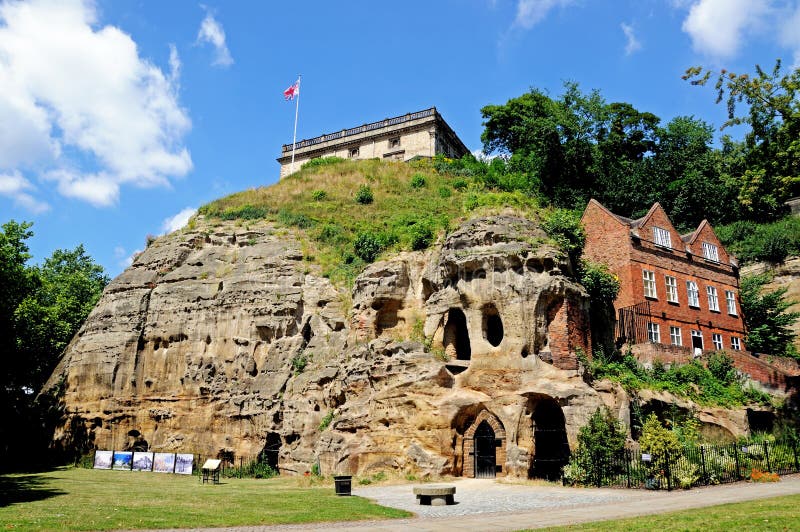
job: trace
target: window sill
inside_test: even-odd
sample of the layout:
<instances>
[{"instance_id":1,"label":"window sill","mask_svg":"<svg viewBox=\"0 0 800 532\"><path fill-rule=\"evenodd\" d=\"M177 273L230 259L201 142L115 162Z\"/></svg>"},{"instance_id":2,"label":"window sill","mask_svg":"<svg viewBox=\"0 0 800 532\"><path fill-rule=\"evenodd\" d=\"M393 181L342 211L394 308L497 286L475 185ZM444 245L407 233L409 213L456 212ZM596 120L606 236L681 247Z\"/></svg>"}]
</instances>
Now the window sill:
<instances>
[{"instance_id":1,"label":"window sill","mask_svg":"<svg viewBox=\"0 0 800 532\"><path fill-rule=\"evenodd\" d=\"M717 314L721 314L722 313L718 310L713 309L709 309L710 312Z\"/></svg>"},{"instance_id":2,"label":"window sill","mask_svg":"<svg viewBox=\"0 0 800 532\"><path fill-rule=\"evenodd\" d=\"M647 300L654 301L658 301L658 297L656 296L649 296L645 295L644 298Z\"/></svg>"},{"instance_id":3,"label":"window sill","mask_svg":"<svg viewBox=\"0 0 800 532\"><path fill-rule=\"evenodd\" d=\"M667 300L667 303L674 306L678 306L680 305L679 301L673 301Z\"/></svg>"},{"instance_id":4,"label":"window sill","mask_svg":"<svg viewBox=\"0 0 800 532\"><path fill-rule=\"evenodd\" d=\"M700 309L699 305L690 305L692 304L688 305L690 309L700 310Z\"/></svg>"}]
</instances>

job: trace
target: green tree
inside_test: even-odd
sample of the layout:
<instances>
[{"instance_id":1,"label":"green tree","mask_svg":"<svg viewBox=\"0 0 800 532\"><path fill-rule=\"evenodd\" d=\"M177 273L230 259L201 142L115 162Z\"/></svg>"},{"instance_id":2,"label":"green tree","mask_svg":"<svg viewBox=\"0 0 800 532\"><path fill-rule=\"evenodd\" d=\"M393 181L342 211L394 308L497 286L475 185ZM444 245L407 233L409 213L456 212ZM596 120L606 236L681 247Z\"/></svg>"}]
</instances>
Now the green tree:
<instances>
[{"instance_id":1,"label":"green tree","mask_svg":"<svg viewBox=\"0 0 800 532\"><path fill-rule=\"evenodd\" d=\"M569 477L567 480L577 483L587 483L602 484L609 473L614 458L624 449L626 438L626 431L620 422L615 418L607 407L599 407L590 417L586 425L579 429L577 448L565 470L565 475Z\"/></svg>"},{"instance_id":2,"label":"green tree","mask_svg":"<svg viewBox=\"0 0 800 532\"><path fill-rule=\"evenodd\" d=\"M3 358L3 369L0 375L0 409L5 422L0 426L0 448L7 457L11 451L31 455L41 451L42 423L46 414L43 410L44 404L36 402L36 395L54 368L62 352L95 304L108 280L100 266L87 256L82 245L73 250L58 250L39 267L27 264L31 257L26 241L32 237L31 224L11 221L2 226L0 233L0 297L4 298L0 310L0 347Z\"/></svg>"},{"instance_id":3,"label":"green tree","mask_svg":"<svg viewBox=\"0 0 800 532\"><path fill-rule=\"evenodd\" d=\"M704 218L715 224L724 223L734 218L736 210L730 207L736 203L736 189L722 173L722 157L720 151L712 149L713 127L703 121L685 116L679 116L670 121L664 128L659 129L657 145L652 163L654 176L653 194L646 203L660 201L662 205L681 228L687 230L694 230ZM715 198L710 203L707 198Z\"/></svg>"},{"instance_id":4,"label":"green tree","mask_svg":"<svg viewBox=\"0 0 800 532\"><path fill-rule=\"evenodd\" d=\"M792 344L795 335L790 327L800 318L800 312L788 312L788 308L792 305L793 301L785 299L786 288L770 291L764 291L762 287L770 281L769 275L744 276L741 280L740 293L742 309L748 332L745 342L749 351L760 352L774 355L793 356L799 356Z\"/></svg>"},{"instance_id":5,"label":"green tree","mask_svg":"<svg viewBox=\"0 0 800 532\"><path fill-rule=\"evenodd\" d=\"M735 172L730 176L737 181L739 202L752 219L777 218L784 211L783 203L791 197L800 194L800 68L795 68L787 73L782 72L781 60L777 60L772 71L765 71L759 65L755 65L755 74L737 74L723 69L718 72L700 67L691 67L683 77L694 85L705 86L711 78L716 78L717 103L725 101L729 119L722 125L722 129L743 124L749 127L742 143L733 150L739 158L730 166ZM729 145L737 144L727 139Z\"/></svg>"}]
</instances>

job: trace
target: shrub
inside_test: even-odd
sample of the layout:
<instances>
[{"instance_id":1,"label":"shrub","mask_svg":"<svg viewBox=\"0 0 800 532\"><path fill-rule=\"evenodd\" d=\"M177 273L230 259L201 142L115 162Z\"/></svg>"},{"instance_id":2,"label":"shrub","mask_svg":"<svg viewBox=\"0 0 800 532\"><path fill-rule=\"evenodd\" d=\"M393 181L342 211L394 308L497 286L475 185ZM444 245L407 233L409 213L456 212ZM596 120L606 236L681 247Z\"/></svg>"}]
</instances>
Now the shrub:
<instances>
[{"instance_id":1,"label":"shrub","mask_svg":"<svg viewBox=\"0 0 800 532\"><path fill-rule=\"evenodd\" d=\"M467 188L468 184L467 180L462 178L457 178L453 180L452 185L455 190L463 191Z\"/></svg>"},{"instance_id":2,"label":"shrub","mask_svg":"<svg viewBox=\"0 0 800 532\"><path fill-rule=\"evenodd\" d=\"M433 232L427 224L415 224L409 232L410 234L410 242L412 250L419 250L426 249L433 242L434 236Z\"/></svg>"},{"instance_id":3,"label":"shrub","mask_svg":"<svg viewBox=\"0 0 800 532\"><path fill-rule=\"evenodd\" d=\"M578 447L564 470L564 476L567 481L575 484L596 483L603 483L603 473L609 473L609 471L603 471L603 465L613 463L612 458L624 449L626 433L622 425L611 413L607 407L600 407L591 416L587 424L579 429L578 438Z\"/></svg>"},{"instance_id":4,"label":"shrub","mask_svg":"<svg viewBox=\"0 0 800 532\"><path fill-rule=\"evenodd\" d=\"M365 205L371 204L374 200L374 196L371 188L367 185L361 185L358 190L355 197L356 202L360 204Z\"/></svg>"},{"instance_id":5,"label":"shrub","mask_svg":"<svg viewBox=\"0 0 800 532\"><path fill-rule=\"evenodd\" d=\"M219 214L219 217L225 220L242 219L257 219L266 217L268 213L267 209L263 207L259 207L247 204L237 208L230 208L225 210Z\"/></svg>"},{"instance_id":6,"label":"shrub","mask_svg":"<svg viewBox=\"0 0 800 532\"><path fill-rule=\"evenodd\" d=\"M546 214L542 222L542 227L547 233L556 243L560 249L566 253L572 260L576 261L581 254L584 246L586 237L585 232L580 222L580 218L578 214L572 211L564 209L554 209Z\"/></svg>"},{"instance_id":7,"label":"shrub","mask_svg":"<svg viewBox=\"0 0 800 532\"><path fill-rule=\"evenodd\" d=\"M732 382L736 377L736 371L733 360L726 352L714 352L709 357L707 363L708 369L712 375L720 381L727 384Z\"/></svg>"},{"instance_id":8,"label":"shrub","mask_svg":"<svg viewBox=\"0 0 800 532\"><path fill-rule=\"evenodd\" d=\"M327 192L321 189L317 189L312 191L311 196L314 201L322 201L327 198Z\"/></svg>"},{"instance_id":9,"label":"shrub","mask_svg":"<svg viewBox=\"0 0 800 532\"><path fill-rule=\"evenodd\" d=\"M315 158L303 164L302 169L308 169L336 164L347 161L344 159L339 157L331 156L329 157Z\"/></svg>"},{"instance_id":10,"label":"shrub","mask_svg":"<svg viewBox=\"0 0 800 532\"><path fill-rule=\"evenodd\" d=\"M592 262L587 260L582 260L579 275L581 284L586 288L590 296L591 300L606 303L612 303L616 298L620 288L619 278L614 274L610 273L606 265Z\"/></svg>"},{"instance_id":11,"label":"shrub","mask_svg":"<svg viewBox=\"0 0 800 532\"><path fill-rule=\"evenodd\" d=\"M342 228L338 225L334 223L326 223L320 227L317 239L320 241L330 245L335 245L344 243L347 239Z\"/></svg>"},{"instance_id":12,"label":"shrub","mask_svg":"<svg viewBox=\"0 0 800 532\"><path fill-rule=\"evenodd\" d=\"M423 174L417 173L412 176L410 182L410 186L415 189L422 188L426 186L426 178Z\"/></svg>"},{"instance_id":13,"label":"shrub","mask_svg":"<svg viewBox=\"0 0 800 532\"><path fill-rule=\"evenodd\" d=\"M278 221L288 226L294 226L303 229L311 228L314 224L314 221L306 215L294 213L285 209L281 209L278 213Z\"/></svg>"},{"instance_id":14,"label":"shrub","mask_svg":"<svg viewBox=\"0 0 800 532\"><path fill-rule=\"evenodd\" d=\"M665 428L658 419L655 414L650 413L643 425L639 442L642 452L651 455L650 467L655 470L662 471L667 469L668 460L670 456L674 458L681 452L682 448L676 433Z\"/></svg>"},{"instance_id":15,"label":"shrub","mask_svg":"<svg viewBox=\"0 0 800 532\"><path fill-rule=\"evenodd\" d=\"M356 238L353 245L355 255L368 263L374 262L374 261L383 249L383 242L379 235L367 231L359 234Z\"/></svg>"},{"instance_id":16,"label":"shrub","mask_svg":"<svg viewBox=\"0 0 800 532\"><path fill-rule=\"evenodd\" d=\"M308 359L304 353L298 353L293 357L291 362L293 371L296 376L303 372L306 367L308 363Z\"/></svg>"},{"instance_id":17,"label":"shrub","mask_svg":"<svg viewBox=\"0 0 800 532\"><path fill-rule=\"evenodd\" d=\"M438 193L441 198L447 198L451 197L451 191L448 187L444 186L440 186L438 190Z\"/></svg>"},{"instance_id":18,"label":"shrub","mask_svg":"<svg viewBox=\"0 0 800 532\"><path fill-rule=\"evenodd\" d=\"M323 418L320 423L319 428L320 431L323 431L330 426L335 416L334 411L330 410Z\"/></svg>"}]
</instances>

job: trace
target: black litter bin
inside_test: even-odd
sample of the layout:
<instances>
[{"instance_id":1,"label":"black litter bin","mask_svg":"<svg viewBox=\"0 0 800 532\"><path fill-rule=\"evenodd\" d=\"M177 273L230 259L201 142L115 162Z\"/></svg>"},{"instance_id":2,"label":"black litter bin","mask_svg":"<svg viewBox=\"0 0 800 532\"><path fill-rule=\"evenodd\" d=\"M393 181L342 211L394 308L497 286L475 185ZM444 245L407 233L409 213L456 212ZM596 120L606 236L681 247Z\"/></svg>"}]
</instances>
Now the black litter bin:
<instances>
[{"instance_id":1,"label":"black litter bin","mask_svg":"<svg viewBox=\"0 0 800 532\"><path fill-rule=\"evenodd\" d=\"M351 496L351 490L352 476L348 475L342 475L340 476L334 476L335 487L335 491L336 495L341 496Z\"/></svg>"}]
</instances>

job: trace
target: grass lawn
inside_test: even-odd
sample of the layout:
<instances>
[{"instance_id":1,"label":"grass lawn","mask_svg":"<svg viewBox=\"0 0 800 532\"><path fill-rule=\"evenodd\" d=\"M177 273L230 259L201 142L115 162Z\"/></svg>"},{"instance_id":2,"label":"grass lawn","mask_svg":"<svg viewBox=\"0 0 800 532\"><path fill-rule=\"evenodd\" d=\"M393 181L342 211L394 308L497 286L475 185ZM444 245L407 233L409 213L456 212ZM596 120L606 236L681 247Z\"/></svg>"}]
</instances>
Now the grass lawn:
<instances>
[{"instance_id":1,"label":"grass lawn","mask_svg":"<svg viewBox=\"0 0 800 532\"><path fill-rule=\"evenodd\" d=\"M322 481L306 478L278 478L266 480L244 479L222 479L220 485L200 484L198 477L141 472L66 468L44 473L0 475L0 530L91 530L145 528L212 527L405 517L411 515L404 511L379 506L359 497L339 497L335 495L332 481Z\"/></svg>"},{"instance_id":2,"label":"grass lawn","mask_svg":"<svg viewBox=\"0 0 800 532\"><path fill-rule=\"evenodd\" d=\"M800 494L766 499L708 507L643 517L590 523L578 525L545 529L552 531L590 530L595 531L686 531L690 530L721 531L747 530L770 531L787 531L800 530ZM776 492L781 488L777 485Z\"/></svg>"}]
</instances>

